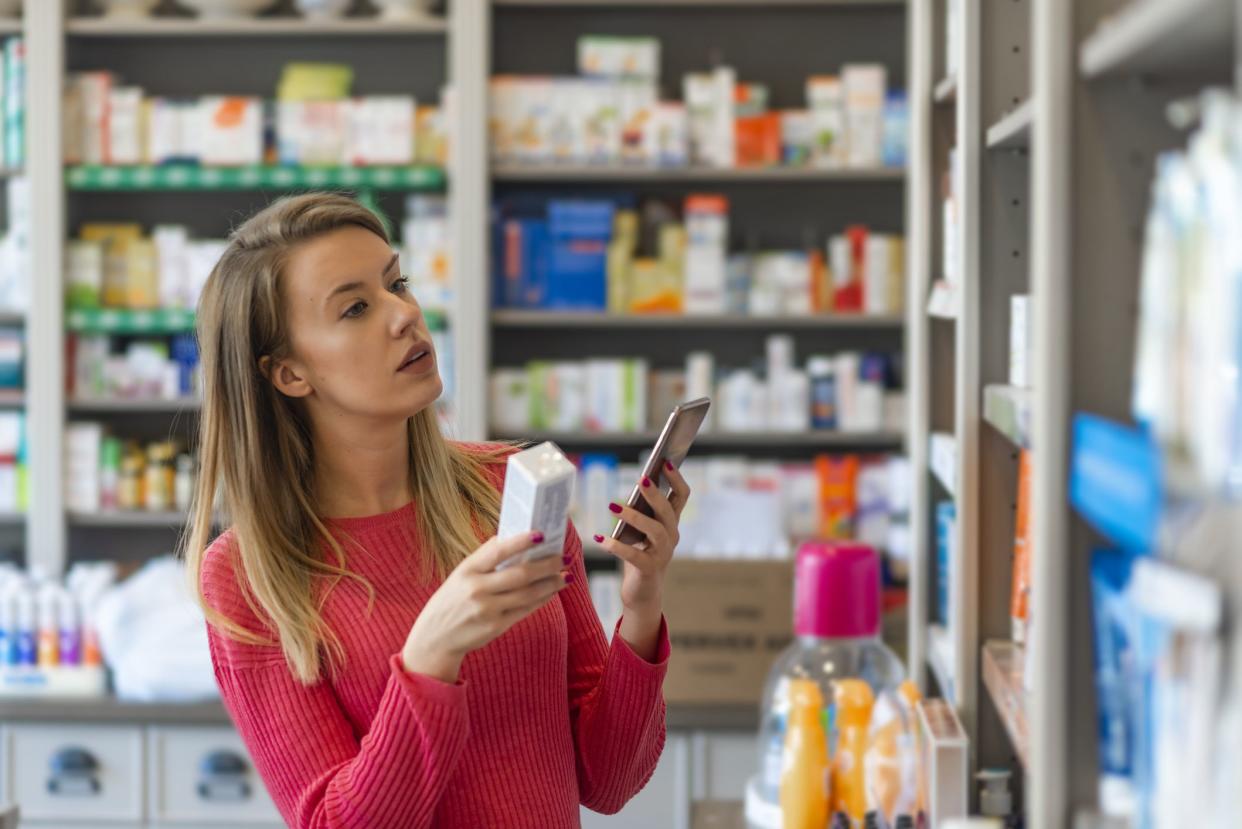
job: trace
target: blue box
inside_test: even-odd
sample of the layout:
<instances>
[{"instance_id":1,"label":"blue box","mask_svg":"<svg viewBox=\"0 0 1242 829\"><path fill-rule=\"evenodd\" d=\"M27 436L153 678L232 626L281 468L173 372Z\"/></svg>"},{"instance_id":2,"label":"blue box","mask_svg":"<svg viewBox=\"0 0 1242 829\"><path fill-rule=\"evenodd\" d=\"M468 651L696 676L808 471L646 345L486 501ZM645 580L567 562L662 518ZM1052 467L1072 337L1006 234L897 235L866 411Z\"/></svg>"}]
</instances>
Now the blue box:
<instances>
[{"instance_id":1,"label":"blue box","mask_svg":"<svg viewBox=\"0 0 1242 829\"><path fill-rule=\"evenodd\" d=\"M935 617L941 625L949 625L949 591L952 569L952 562L956 509L954 501L942 501L936 504L936 555L937 573Z\"/></svg>"},{"instance_id":2,"label":"blue box","mask_svg":"<svg viewBox=\"0 0 1242 829\"><path fill-rule=\"evenodd\" d=\"M512 308L537 308L543 304L547 278L547 223L540 219L528 219L514 218L501 222L498 229L497 253L495 265L497 276L497 301L500 306Z\"/></svg>"},{"instance_id":3,"label":"blue box","mask_svg":"<svg viewBox=\"0 0 1242 829\"><path fill-rule=\"evenodd\" d=\"M542 306L548 308L602 311L607 309L607 252L611 238L615 209L612 201L554 200L549 202L547 211L549 244L545 290L542 297Z\"/></svg>"}]
</instances>

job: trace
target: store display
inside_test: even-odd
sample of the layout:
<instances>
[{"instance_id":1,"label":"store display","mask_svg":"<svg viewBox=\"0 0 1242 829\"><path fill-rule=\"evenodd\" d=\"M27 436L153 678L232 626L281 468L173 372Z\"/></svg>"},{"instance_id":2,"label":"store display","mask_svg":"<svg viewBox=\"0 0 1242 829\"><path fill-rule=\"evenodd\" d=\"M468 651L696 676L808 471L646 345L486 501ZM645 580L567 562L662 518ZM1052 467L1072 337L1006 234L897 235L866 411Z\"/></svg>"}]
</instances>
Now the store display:
<instances>
[{"instance_id":1,"label":"store display","mask_svg":"<svg viewBox=\"0 0 1242 829\"><path fill-rule=\"evenodd\" d=\"M752 825L770 826L772 805L778 804L777 821L802 816L809 820L823 813L844 814L850 827L861 827L866 813L865 762L872 709L877 694L897 692L905 673L898 658L880 641L880 572L878 555L868 547L844 542L835 544L807 543L798 550L794 618L795 640L773 665L764 695L759 743L759 774L747 788L747 816ZM819 786L797 785L789 774L812 767L817 754L807 754L806 741L812 738L827 746L826 767L831 769L830 780ZM819 706L815 719L797 715L814 703ZM798 764L789 752L801 746L803 763ZM826 725L817 729L812 723L818 720ZM913 751L912 741L903 749Z\"/></svg>"},{"instance_id":2,"label":"store display","mask_svg":"<svg viewBox=\"0 0 1242 829\"><path fill-rule=\"evenodd\" d=\"M592 200L519 195L508 196L496 206L494 229L494 299L500 308L595 311L616 314L738 314L760 316L807 316L824 313L896 315L905 309L904 239L874 232L859 224L828 240L825 250L764 251L729 255L729 200L720 194L691 193L679 207L657 198L636 204L630 199ZM680 211L685 221L673 219Z\"/></svg>"},{"instance_id":3,"label":"store display","mask_svg":"<svg viewBox=\"0 0 1242 829\"><path fill-rule=\"evenodd\" d=\"M101 422L75 421L65 427L65 500L68 511L86 514L114 511L184 512L188 510L192 487L187 487L184 478L178 483L178 474L192 473L193 460L178 441L149 442L145 447L137 441L124 441L111 435Z\"/></svg>"},{"instance_id":4,"label":"store display","mask_svg":"<svg viewBox=\"0 0 1242 829\"><path fill-rule=\"evenodd\" d=\"M875 168L891 160L903 163L905 155L897 150L885 153L885 120L890 117L903 124L904 110L887 107L886 70L879 64L846 64L839 77L812 77L807 82L807 111L770 111L764 85L738 82L734 68L721 65L709 72L691 72L682 77L683 106L659 100L661 43L657 38L584 35L577 43L579 77L503 75L492 78L489 129L493 158L502 163L547 164L622 164L670 167L693 165L723 169L806 164L831 168Z\"/></svg>"}]
</instances>

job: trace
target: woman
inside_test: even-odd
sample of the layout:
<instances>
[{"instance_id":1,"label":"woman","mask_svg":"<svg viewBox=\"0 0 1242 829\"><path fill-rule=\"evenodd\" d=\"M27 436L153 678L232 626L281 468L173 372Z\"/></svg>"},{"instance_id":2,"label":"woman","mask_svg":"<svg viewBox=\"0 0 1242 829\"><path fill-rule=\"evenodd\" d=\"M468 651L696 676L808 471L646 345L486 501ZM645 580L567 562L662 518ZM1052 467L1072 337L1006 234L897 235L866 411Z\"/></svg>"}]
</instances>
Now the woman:
<instances>
[{"instance_id":1,"label":"woman","mask_svg":"<svg viewBox=\"0 0 1242 829\"><path fill-rule=\"evenodd\" d=\"M589 597L579 541L571 526L562 556L497 571L497 564L538 544L538 537L494 538L506 457L513 448L452 443L442 437L432 405L443 391L431 338L381 224L372 213L342 195L314 194L279 201L240 226L206 284L198 311L204 398L199 449L201 468L186 555L207 616L213 664L225 704L286 822L295 827L577 827L579 805L614 813L650 779L664 744L663 679L670 649L661 609L663 579L689 489L670 468L671 497L643 481L656 520L613 503L612 510L647 535L638 548L595 537L623 563L623 616L609 647ZM213 493L233 527L212 542Z\"/></svg>"}]
</instances>

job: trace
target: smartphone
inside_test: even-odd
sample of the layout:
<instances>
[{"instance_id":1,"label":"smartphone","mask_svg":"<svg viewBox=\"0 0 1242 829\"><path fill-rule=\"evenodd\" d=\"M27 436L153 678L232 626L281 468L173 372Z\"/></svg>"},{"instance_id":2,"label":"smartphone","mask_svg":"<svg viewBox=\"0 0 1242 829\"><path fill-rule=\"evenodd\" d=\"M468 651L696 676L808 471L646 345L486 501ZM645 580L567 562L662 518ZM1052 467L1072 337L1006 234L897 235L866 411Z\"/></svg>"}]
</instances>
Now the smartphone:
<instances>
[{"instance_id":1,"label":"smartphone","mask_svg":"<svg viewBox=\"0 0 1242 829\"><path fill-rule=\"evenodd\" d=\"M711 399L704 397L678 405L670 415L656 442L652 452L643 471L643 476L649 479L667 495L670 490L663 476L666 461L678 468L685 459L703 423L710 406ZM630 546L646 540L646 535L621 520L612 533L612 537ZM644 515L653 516L653 510L641 494L641 486L636 484L626 504Z\"/></svg>"}]
</instances>

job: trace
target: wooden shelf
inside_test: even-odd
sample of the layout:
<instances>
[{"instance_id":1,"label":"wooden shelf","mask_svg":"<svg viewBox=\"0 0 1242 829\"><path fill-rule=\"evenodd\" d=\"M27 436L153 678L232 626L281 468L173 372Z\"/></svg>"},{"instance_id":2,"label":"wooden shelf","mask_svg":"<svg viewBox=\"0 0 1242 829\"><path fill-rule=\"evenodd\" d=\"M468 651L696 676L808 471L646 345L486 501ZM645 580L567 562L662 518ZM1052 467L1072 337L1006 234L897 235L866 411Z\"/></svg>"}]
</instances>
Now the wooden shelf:
<instances>
[{"instance_id":1,"label":"wooden shelf","mask_svg":"<svg viewBox=\"0 0 1242 829\"><path fill-rule=\"evenodd\" d=\"M983 413L985 420L1017 447L1027 449L1031 448L1031 432L1032 398L1030 390L1004 385L989 385L984 388Z\"/></svg>"},{"instance_id":2,"label":"wooden shelf","mask_svg":"<svg viewBox=\"0 0 1242 829\"><path fill-rule=\"evenodd\" d=\"M957 80L956 76L949 76L944 78L936 84L933 93L934 101L939 104L945 104L955 102L957 93Z\"/></svg>"},{"instance_id":3,"label":"wooden shelf","mask_svg":"<svg viewBox=\"0 0 1242 829\"><path fill-rule=\"evenodd\" d=\"M68 408L75 412L109 413L173 413L198 411L201 407L201 398L191 397L171 399L108 398L76 397L68 399Z\"/></svg>"},{"instance_id":4,"label":"wooden shelf","mask_svg":"<svg viewBox=\"0 0 1242 829\"><path fill-rule=\"evenodd\" d=\"M1096 31L1086 38L1080 47L1079 62L1081 72L1089 79L1113 76L1193 76L1216 74L1225 80L1229 78L1233 55L1235 3L1231 0L1133 0L1129 5L1101 22Z\"/></svg>"},{"instance_id":5,"label":"wooden shelf","mask_svg":"<svg viewBox=\"0 0 1242 829\"><path fill-rule=\"evenodd\" d=\"M903 433L851 433L835 431L785 433L774 432L728 433L715 432L700 434L694 442L697 449L738 449L774 447L805 447L809 449L865 448L870 449L900 448L904 442ZM580 447L587 446L610 447L648 447L654 445L659 433L653 431L629 433L549 432L532 431L524 434L494 434L492 438L500 440L520 440L536 442L551 441L564 446Z\"/></svg>"},{"instance_id":6,"label":"wooden shelf","mask_svg":"<svg viewBox=\"0 0 1242 829\"><path fill-rule=\"evenodd\" d=\"M351 18L323 21L289 17L224 20L203 20L195 18L156 17L143 20L112 20L104 18L79 17L70 19L65 26L70 36L104 38L137 37L320 37L360 36L377 37L408 36L444 36L449 28L444 18L429 18L425 21L402 23L383 21L377 18Z\"/></svg>"},{"instance_id":7,"label":"wooden shelf","mask_svg":"<svg viewBox=\"0 0 1242 829\"><path fill-rule=\"evenodd\" d=\"M327 166L253 165L234 167L217 167L188 164L125 166L83 165L66 167L66 183L69 189L80 192L225 191L275 190L362 189L418 191L439 191L445 188L446 176L442 168L430 165L372 166Z\"/></svg>"},{"instance_id":8,"label":"wooden shelf","mask_svg":"<svg viewBox=\"0 0 1242 829\"><path fill-rule=\"evenodd\" d=\"M932 473L941 485L950 496L956 497L957 467L957 455L958 451L956 437L948 433L937 432L930 434L929 443L929 462Z\"/></svg>"},{"instance_id":9,"label":"wooden shelf","mask_svg":"<svg viewBox=\"0 0 1242 829\"><path fill-rule=\"evenodd\" d=\"M520 329L543 328L633 329L722 330L752 329L764 331L782 329L822 329L887 328L900 329L905 323L901 314L885 315L861 314L824 314L792 316L657 314L645 315L616 315L592 312L501 310L492 313L492 322L495 327Z\"/></svg>"},{"instance_id":10,"label":"wooden shelf","mask_svg":"<svg viewBox=\"0 0 1242 829\"><path fill-rule=\"evenodd\" d=\"M737 183L903 183L906 175L905 168L857 168L823 169L809 167L769 168L646 167L572 165L555 166L551 165L503 164L492 166L492 178L502 182L649 182L653 183L706 182L722 184Z\"/></svg>"},{"instance_id":11,"label":"wooden shelf","mask_svg":"<svg viewBox=\"0 0 1242 829\"><path fill-rule=\"evenodd\" d=\"M1017 150L1028 149L1030 145L1033 120L1033 102L1028 99L1003 117L987 130L987 145L989 149L1000 149Z\"/></svg>"},{"instance_id":12,"label":"wooden shelf","mask_svg":"<svg viewBox=\"0 0 1242 829\"><path fill-rule=\"evenodd\" d=\"M1018 757L1024 768L1028 768L1029 737L1024 680L1025 655L1023 649L1011 642L989 641L982 647L982 678L988 694Z\"/></svg>"},{"instance_id":13,"label":"wooden shelf","mask_svg":"<svg viewBox=\"0 0 1242 829\"><path fill-rule=\"evenodd\" d=\"M957 702L952 655L952 644L949 632L943 625L929 625L927 637L927 655L928 665L939 686L943 697L956 707Z\"/></svg>"}]
</instances>

